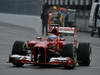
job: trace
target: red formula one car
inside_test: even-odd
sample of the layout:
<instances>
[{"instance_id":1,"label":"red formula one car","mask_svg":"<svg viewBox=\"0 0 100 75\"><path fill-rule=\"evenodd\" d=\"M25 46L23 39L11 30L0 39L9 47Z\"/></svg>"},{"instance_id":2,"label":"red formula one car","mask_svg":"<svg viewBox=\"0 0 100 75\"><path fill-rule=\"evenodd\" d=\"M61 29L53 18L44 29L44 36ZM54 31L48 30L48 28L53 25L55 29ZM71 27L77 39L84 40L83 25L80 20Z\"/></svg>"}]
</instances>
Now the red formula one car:
<instances>
[{"instance_id":1,"label":"red formula one car","mask_svg":"<svg viewBox=\"0 0 100 75\"><path fill-rule=\"evenodd\" d=\"M73 69L76 65L77 63L80 66L89 66L90 64L90 58L91 52L91 48L89 43L79 43L77 39L77 29L74 27L60 27L55 24L56 25L52 24L54 25L51 25L51 29L52 29L50 34L45 38L37 37L36 40L33 40L25 42L19 41L15 41L13 46L11 55L9 57L9 62L16 66L23 66L25 64L41 64L60 65L64 67L69 69ZM55 33L52 32L54 31ZM67 36L64 36L65 35Z\"/></svg>"}]
</instances>

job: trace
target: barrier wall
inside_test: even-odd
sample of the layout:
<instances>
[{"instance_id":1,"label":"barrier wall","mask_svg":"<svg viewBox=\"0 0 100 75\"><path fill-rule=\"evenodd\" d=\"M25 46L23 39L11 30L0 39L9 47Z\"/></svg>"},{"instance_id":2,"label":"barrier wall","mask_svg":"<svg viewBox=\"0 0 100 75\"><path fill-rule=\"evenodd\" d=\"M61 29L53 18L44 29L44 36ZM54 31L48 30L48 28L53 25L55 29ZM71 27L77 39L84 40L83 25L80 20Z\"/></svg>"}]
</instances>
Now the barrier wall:
<instances>
[{"instance_id":1,"label":"barrier wall","mask_svg":"<svg viewBox=\"0 0 100 75\"><path fill-rule=\"evenodd\" d=\"M17 14L21 14L34 15L39 15L40 13L40 9L41 5L40 7L41 3L40 0L0 0L0 12L5 13L10 13Z\"/></svg>"}]
</instances>

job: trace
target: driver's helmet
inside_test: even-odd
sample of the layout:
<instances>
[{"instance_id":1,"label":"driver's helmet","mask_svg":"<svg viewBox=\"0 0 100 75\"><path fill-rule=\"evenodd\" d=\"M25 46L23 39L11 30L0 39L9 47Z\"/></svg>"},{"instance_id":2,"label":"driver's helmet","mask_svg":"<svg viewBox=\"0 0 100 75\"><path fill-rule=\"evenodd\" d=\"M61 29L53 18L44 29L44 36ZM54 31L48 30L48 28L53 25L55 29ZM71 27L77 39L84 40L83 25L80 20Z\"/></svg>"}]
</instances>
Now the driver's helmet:
<instances>
[{"instance_id":1,"label":"driver's helmet","mask_svg":"<svg viewBox=\"0 0 100 75\"><path fill-rule=\"evenodd\" d=\"M53 40L57 38L57 36L53 34L51 34L48 36L48 40Z\"/></svg>"}]
</instances>

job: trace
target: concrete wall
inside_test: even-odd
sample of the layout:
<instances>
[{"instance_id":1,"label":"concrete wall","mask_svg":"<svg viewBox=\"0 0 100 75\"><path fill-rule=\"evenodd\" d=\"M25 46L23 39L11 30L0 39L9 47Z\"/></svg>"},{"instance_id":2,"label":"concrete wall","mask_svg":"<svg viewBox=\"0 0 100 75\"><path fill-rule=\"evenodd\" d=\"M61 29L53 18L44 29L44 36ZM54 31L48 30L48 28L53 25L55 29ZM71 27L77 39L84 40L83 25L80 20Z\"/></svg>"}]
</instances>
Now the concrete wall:
<instances>
[{"instance_id":1,"label":"concrete wall","mask_svg":"<svg viewBox=\"0 0 100 75\"><path fill-rule=\"evenodd\" d=\"M0 12L8 13L21 14L34 15L39 15L40 13L40 6L41 8L40 4L41 4L40 0L0 0Z\"/></svg>"}]
</instances>

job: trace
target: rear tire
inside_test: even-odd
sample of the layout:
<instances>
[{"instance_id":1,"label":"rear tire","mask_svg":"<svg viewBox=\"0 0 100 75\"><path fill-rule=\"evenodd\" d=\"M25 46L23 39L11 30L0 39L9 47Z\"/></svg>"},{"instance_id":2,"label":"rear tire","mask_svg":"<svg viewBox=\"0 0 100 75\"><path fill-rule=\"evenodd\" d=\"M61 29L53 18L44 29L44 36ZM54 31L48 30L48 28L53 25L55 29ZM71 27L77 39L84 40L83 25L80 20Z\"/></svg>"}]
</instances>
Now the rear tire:
<instances>
[{"instance_id":1,"label":"rear tire","mask_svg":"<svg viewBox=\"0 0 100 75\"><path fill-rule=\"evenodd\" d=\"M27 51L24 49L25 43L21 41L15 41L12 49L12 55L25 55L23 56L27 55ZM25 63L21 63L13 60L11 61L14 66L18 67L22 67L24 64Z\"/></svg>"},{"instance_id":2,"label":"rear tire","mask_svg":"<svg viewBox=\"0 0 100 75\"><path fill-rule=\"evenodd\" d=\"M79 65L82 66L89 66L90 64L91 59L90 58L91 52L91 48L89 43L80 43L77 51L77 60Z\"/></svg>"}]
</instances>

